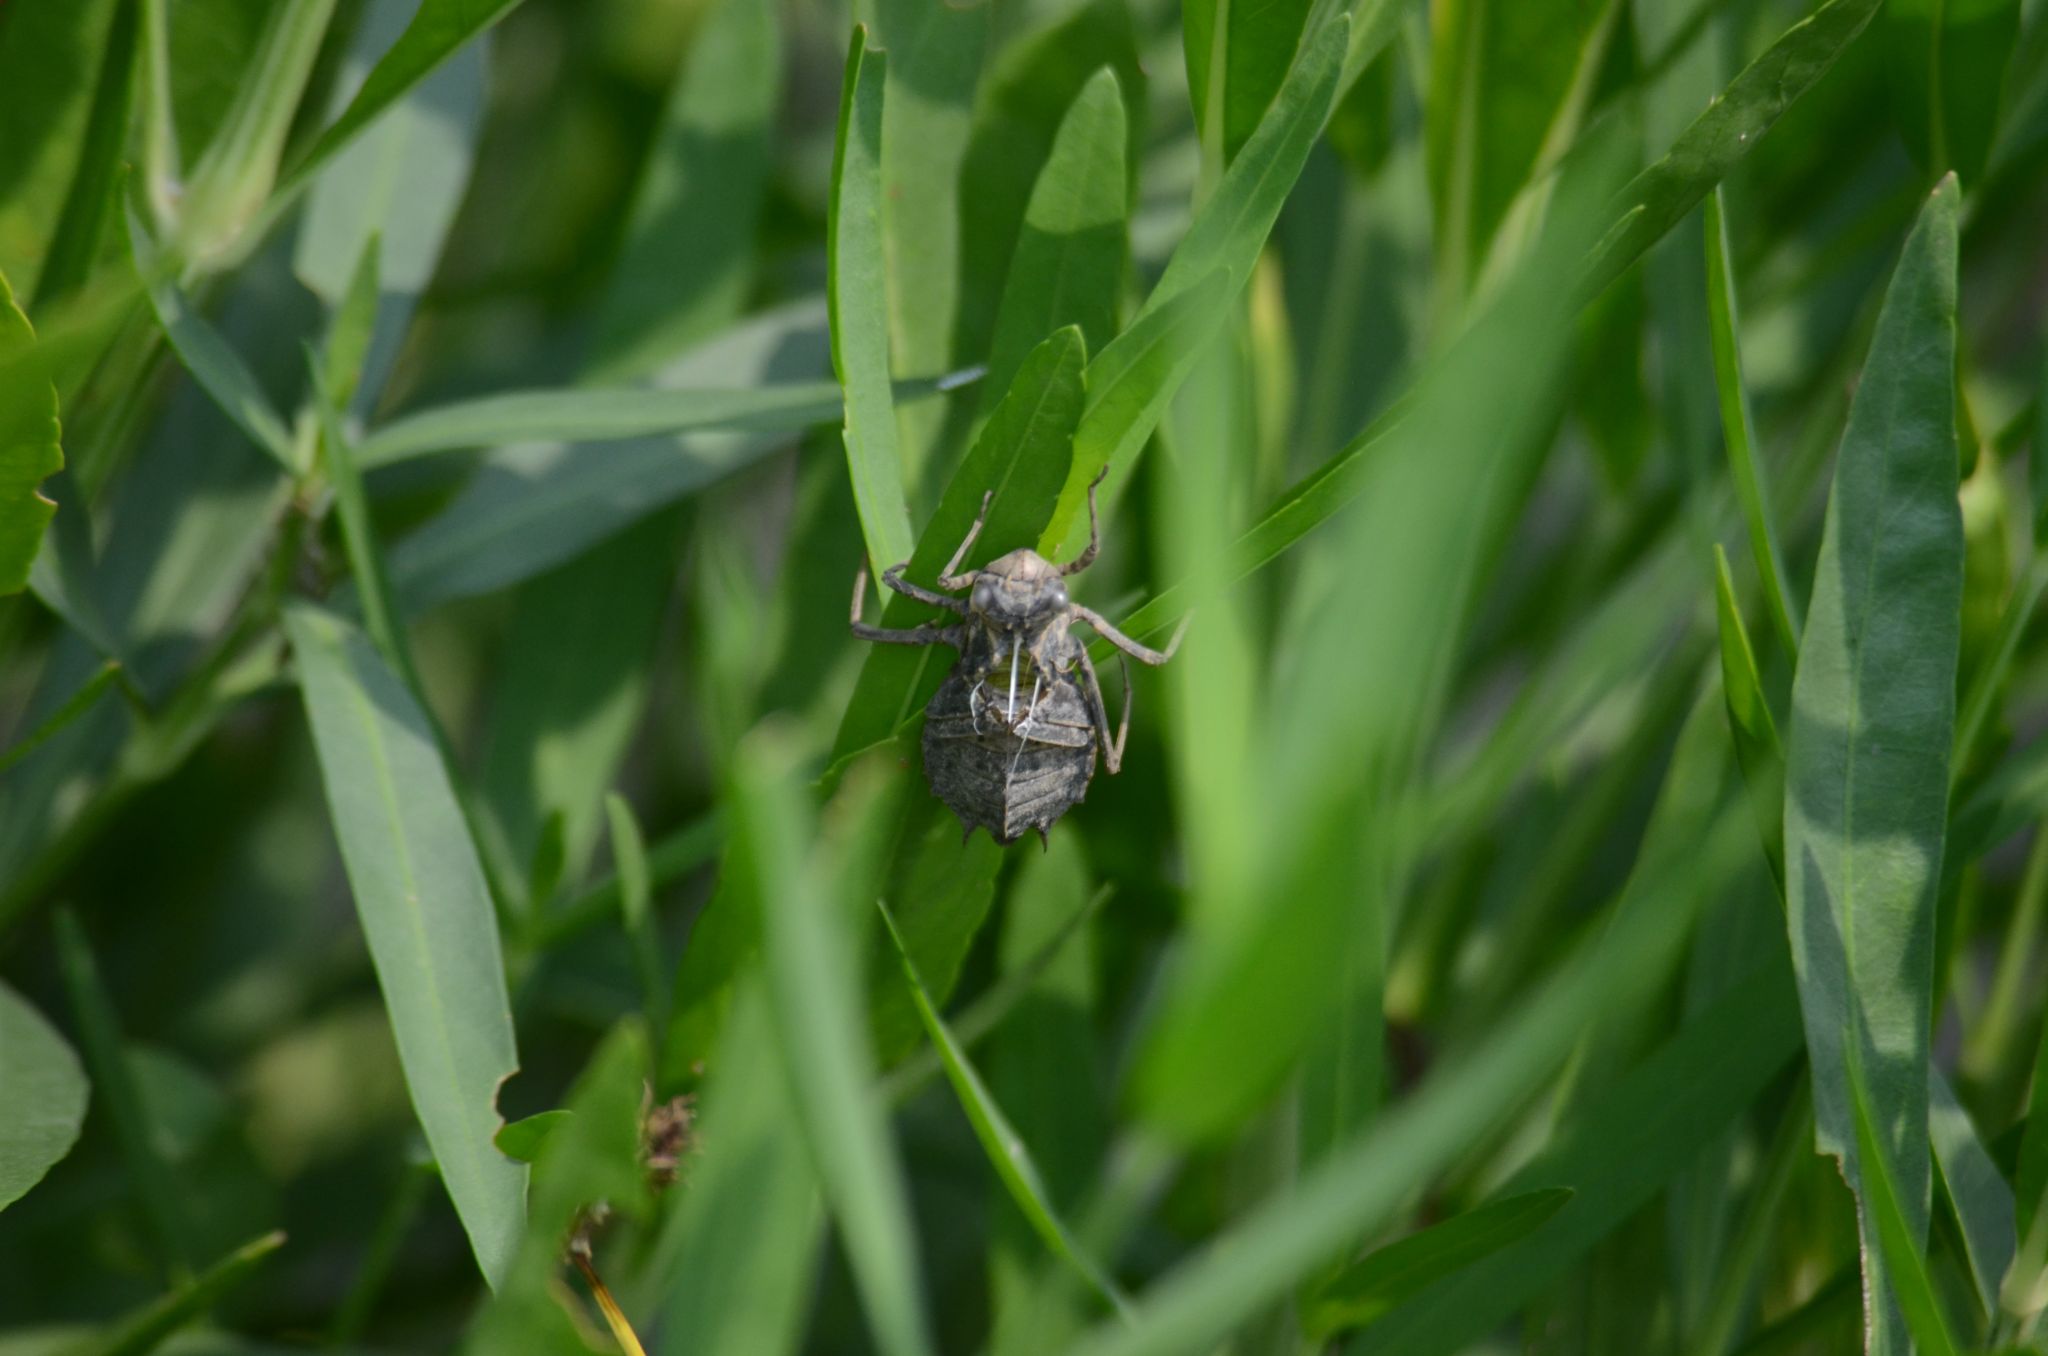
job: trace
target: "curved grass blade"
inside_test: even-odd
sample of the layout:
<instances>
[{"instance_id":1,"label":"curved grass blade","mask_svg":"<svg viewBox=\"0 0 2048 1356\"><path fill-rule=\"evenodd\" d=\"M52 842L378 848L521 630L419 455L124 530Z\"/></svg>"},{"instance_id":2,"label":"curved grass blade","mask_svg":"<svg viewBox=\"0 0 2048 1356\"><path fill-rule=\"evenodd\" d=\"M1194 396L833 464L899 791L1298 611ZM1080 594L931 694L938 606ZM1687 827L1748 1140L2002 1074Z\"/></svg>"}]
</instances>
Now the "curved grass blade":
<instances>
[{"instance_id":1,"label":"curved grass blade","mask_svg":"<svg viewBox=\"0 0 2048 1356\"><path fill-rule=\"evenodd\" d=\"M249 1242L212 1265L201 1274L124 1319L104 1333L63 1348L58 1356L145 1356L183 1328L206 1315L221 1298L248 1279L287 1240L282 1232L272 1232Z\"/></svg>"},{"instance_id":2,"label":"curved grass blade","mask_svg":"<svg viewBox=\"0 0 2048 1356\"><path fill-rule=\"evenodd\" d=\"M448 450L533 441L593 442L707 429L794 432L829 421L843 411L839 388L835 382L811 382L732 390L697 390L580 388L515 392L452 403L396 419L367 435L358 449L359 464L369 469Z\"/></svg>"},{"instance_id":3,"label":"curved grass blade","mask_svg":"<svg viewBox=\"0 0 2048 1356\"><path fill-rule=\"evenodd\" d=\"M260 448L273 457L292 476L304 471L290 432L242 358L213 326L196 312L160 259L139 218L131 210L128 215L129 238L136 271L145 281L148 298L164 334L188 372L223 413Z\"/></svg>"},{"instance_id":4,"label":"curved grass blade","mask_svg":"<svg viewBox=\"0 0 2048 1356\"><path fill-rule=\"evenodd\" d=\"M285 616L341 853L384 996L416 1112L485 1277L496 1286L508 1273L524 1219L525 1171L495 1149L497 1088L518 1067L499 939L484 874L428 719L412 695L358 630L330 612L295 604Z\"/></svg>"},{"instance_id":5,"label":"curved grass blade","mask_svg":"<svg viewBox=\"0 0 2048 1356\"><path fill-rule=\"evenodd\" d=\"M56 389L43 363L38 360L36 335L16 302L4 275L0 275L0 597L23 590L57 504L39 493L41 482L63 469Z\"/></svg>"},{"instance_id":6,"label":"curved grass blade","mask_svg":"<svg viewBox=\"0 0 2048 1356\"><path fill-rule=\"evenodd\" d=\"M1575 1194L1570 1188L1556 1187L1515 1194L1493 1201L1377 1249L1319 1287L1303 1304L1303 1328L1310 1338L1320 1343L1346 1331L1368 1326L1438 1280L1451 1275L1523 1238L1558 1212Z\"/></svg>"},{"instance_id":7,"label":"curved grass blade","mask_svg":"<svg viewBox=\"0 0 2048 1356\"><path fill-rule=\"evenodd\" d=\"M891 397L888 305L882 221L881 144L886 55L866 48L866 27L855 25L846 63L835 151L827 227L828 297L834 371L846 395L844 440L850 475L873 575L910 558L914 541L904 490L895 411Z\"/></svg>"},{"instance_id":8,"label":"curved grass blade","mask_svg":"<svg viewBox=\"0 0 2048 1356\"><path fill-rule=\"evenodd\" d=\"M1762 688L1754 656L1735 595L1725 552L1718 542L1714 548L1716 575L1716 605L1723 692L1739 765L1770 868L1782 894L1785 878L1784 845L1785 760L1777 729Z\"/></svg>"},{"instance_id":9,"label":"curved grass blade","mask_svg":"<svg viewBox=\"0 0 2048 1356\"><path fill-rule=\"evenodd\" d=\"M1884 1258L1883 1270L1912 1338L1912 1349L1901 1339L1885 1337L1882 1328L1871 1331L1869 1351L1917 1349L1924 1356L1956 1356L1958 1349L1924 1260L1924 1207L1917 1221L1909 1216L1887 1161L1892 1149L1873 1122L1876 1113L1860 1069L1862 1039L1859 1033L1847 1059L1847 1088L1856 1139L1861 1223L1866 1235L1872 1235Z\"/></svg>"},{"instance_id":10,"label":"curved grass blade","mask_svg":"<svg viewBox=\"0 0 2048 1356\"><path fill-rule=\"evenodd\" d=\"M887 1356L927 1356L933 1350L921 1304L912 1227L901 1169L891 1146L887 1121L871 1080L872 1065L855 949L847 932L850 920L830 885L851 863L810 849L818 835L798 773L799 753L789 732L769 726L750 736L736 753L730 799L734 851L744 857L747 882L757 893L765 965L777 1039L811 1157L839 1225L876 1344ZM849 780L847 792L861 838L882 828L880 787Z\"/></svg>"},{"instance_id":11,"label":"curved grass blade","mask_svg":"<svg viewBox=\"0 0 2048 1356\"><path fill-rule=\"evenodd\" d=\"M1850 1080L1859 1077L1882 1135L1884 1184L1918 1253L1929 1220L1928 1071L1935 909L1943 856L1954 724L1963 553L1955 424L1957 185L1950 175L1923 208L1889 284L1839 455L1795 682L1787 749L1785 838L1788 921L1813 1069L1817 1147L1839 1159L1862 1204L1862 1242L1875 1350L1900 1350L1905 1342L1887 1271Z\"/></svg>"},{"instance_id":12,"label":"curved grass blade","mask_svg":"<svg viewBox=\"0 0 2048 1356\"><path fill-rule=\"evenodd\" d=\"M1743 513L1772 624L1786 655L1797 655L1798 629L1789 600L1786 576L1764 480L1758 463L1754 425L1743 377L1738 342L1737 303L1729 260L1727 232L1721 193L1718 186L1705 199L1706 268L1709 324L1717 391L1730 472Z\"/></svg>"},{"instance_id":13,"label":"curved grass blade","mask_svg":"<svg viewBox=\"0 0 2048 1356\"><path fill-rule=\"evenodd\" d=\"M0 983L0 1083L9 1093L0 1109L0 1211L24 1195L72 1148L82 1124L90 1092L76 1054L52 1025L8 986Z\"/></svg>"},{"instance_id":14,"label":"curved grass blade","mask_svg":"<svg viewBox=\"0 0 2048 1356\"><path fill-rule=\"evenodd\" d=\"M1018 1135L934 1007L887 904L878 905L922 1025L940 1055L947 1077L989 1162L1018 1208L1052 1253L1067 1263L1113 1310L1129 1318L1130 1305L1111 1278L1090 1258L1064 1225L1052 1203L1027 1146Z\"/></svg>"}]
</instances>

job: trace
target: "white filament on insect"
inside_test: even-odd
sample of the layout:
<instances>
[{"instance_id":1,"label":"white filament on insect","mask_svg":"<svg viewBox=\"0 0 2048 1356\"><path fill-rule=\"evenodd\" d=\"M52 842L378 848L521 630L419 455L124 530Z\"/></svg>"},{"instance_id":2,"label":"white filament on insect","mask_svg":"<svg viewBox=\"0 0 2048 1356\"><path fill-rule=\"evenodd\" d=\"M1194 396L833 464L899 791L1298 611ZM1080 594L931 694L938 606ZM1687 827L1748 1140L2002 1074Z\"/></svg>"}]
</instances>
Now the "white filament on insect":
<instances>
[{"instance_id":1,"label":"white filament on insect","mask_svg":"<svg viewBox=\"0 0 2048 1356\"><path fill-rule=\"evenodd\" d=\"M1010 678L1006 719L1014 726L1016 719L1014 707L1016 692L1020 646L1013 642ZM1033 700L1035 705L1035 694Z\"/></svg>"},{"instance_id":2,"label":"white filament on insect","mask_svg":"<svg viewBox=\"0 0 2048 1356\"><path fill-rule=\"evenodd\" d=\"M1017 727L1018 744L1006 777L1005 786L1005 798L1007 799L1013 787L1015 774L1023 751L1028 741L1028 730L1034 716L1042 682L1042 676L1035 675L1033 688L1029 705L1022 725ZM1007 808L1004 815L1007 819Z\"/></svg>"}]
</instances>

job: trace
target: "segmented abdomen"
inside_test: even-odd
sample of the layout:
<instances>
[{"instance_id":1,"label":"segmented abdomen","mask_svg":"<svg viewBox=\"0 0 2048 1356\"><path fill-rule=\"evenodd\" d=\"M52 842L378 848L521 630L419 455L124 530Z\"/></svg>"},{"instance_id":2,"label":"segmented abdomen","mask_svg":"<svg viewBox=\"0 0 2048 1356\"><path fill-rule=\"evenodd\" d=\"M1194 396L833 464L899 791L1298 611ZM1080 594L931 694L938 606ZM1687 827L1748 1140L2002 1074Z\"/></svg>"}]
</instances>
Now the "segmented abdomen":
<instances>
[{"instance_id":1,"label":"segmented abdomen","mask_svg":"<svg viewBox=\"0 0 2048 1356\"><path fill-rule=\"evenodd\" d=\"M1063 675L1041 686L1034 704L1020 694L1014 725L1008 717L1007 692L950 675L928 706L922 745L927 777L933 791L969 828L983 827L1005 845L1034 828L1043 831L1083 798L1096 764L1096 736L1088 705L1076 681Z\"/></svg>"}]
</instances>

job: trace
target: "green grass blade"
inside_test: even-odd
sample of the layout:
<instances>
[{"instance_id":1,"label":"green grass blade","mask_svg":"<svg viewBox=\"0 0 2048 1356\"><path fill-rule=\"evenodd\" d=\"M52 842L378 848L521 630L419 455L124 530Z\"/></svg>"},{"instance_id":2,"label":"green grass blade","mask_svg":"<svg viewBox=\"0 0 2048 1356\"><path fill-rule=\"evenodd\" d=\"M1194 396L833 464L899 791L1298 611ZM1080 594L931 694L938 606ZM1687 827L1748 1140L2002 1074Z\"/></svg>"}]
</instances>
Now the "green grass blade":
<instances>
[{"instance_id":1,"label":"green grass blade","mask_svg":"<svg viewBox=\"0 0 2048 1356\"><path fill-rule=\"evenodd\" d=\"M1228 164L1248 141L1283 82L1314 6L1307 0L1287 0L1267 5L1233 5L1224 0L1190 0L1182 5L1183 42L1189 91L1197 129L1204 143L1221 164Z\"/></svg>"},{"instance_id":2,"label":"green grass blade","mask_svg":"<svg viewBox=\"0 0 2048 1356\"><path fill-rule=\"evenodd\" d=\"M650 890L662 889L714 858L723 842L723 826L715 816L695 820L664 836L648 850L646 858ZM624 883L616 873L593 883L586 891L536 922L535 945L545 950L594 926L623 909Z\"/></svg>"},{"instance_id":3,"label":"green grass blade","mask_svg":"<svg viewBox=\"0 0 2048 1356\"><path fill-rule=\"evenodd\" d=\"M877 1346L888 1356L924 1356L932 1350L922 1306L908 1201L882 1105L875 1093L850 923L828 883L851 865L813 850L815 824L797 774L799 763L788 733L770 727L749 736L736 755L730 799L734 850L745 856L748 881L756 893L776 1035L812 1159L838 1224ZM874 820L875 787L849 780L856 816Z\"/></svg>"},{"instance_id":4,"label":"green grass blade","mask_svg":"<svg viewBox=\"0 0 2048 1356\"><path fill-rule=\"evenodd\" d=\"M0 983L0 1085L9 1089L5 1105L0 1111L0 1210L18 1200L70 1151L81 1129L90 1089L75 1053L52 1025L8 986Z\"/></svg>"},{"instance_id":5,"label":"green grass blade","mask_svg":"<svg viewBox=\"0 0 2048 1356\"><path fill-rule=\"evenodd\" d=\"M899 835L900 848L885 887L887 895L905 902L890 919L931 998L942 1004L951 996L962 966L994 902L997 876L1007 854L985 834L963 838L959 822L936 798L922 799L907 813ZM870 950L869 991L875 1051L880 1068L897 1064L919 1044L923 1028L911 994L900 982L892 950L879 944Z\"/></svg>"},{"instance_id":6,"label":"green grass blade","mask_svg":"<svg viewBox=\"0 0 2048 1356\"><path fill-rule=\"evenodd\" d=\"M37 491L43 480L63 469L56 390L42 362L35 361L37 346L34 331L18 306L4 276L0 276L0 597L24 589L56 505Z\"/></svg>"},{"instance_id":7,"label":"green grass blade","mask_svg":"<svg viewBox=\"0 0 2048 1356\"><path fill-rule=\"evenodd\" d=\"M953 477L909 559L908 579L929 587L973 524L985 493L993 493L983 531L962 568L976 568L1008 550L1041 542L1067 472L1077 422L1082 418L1085 347L1078 328L1067 327L1034 348ZM950 648L877 645L869 649L834 743L835 762L889 738L927 702L955 657ZM890 593L879 624L899 628L928 618L932 608Z\"/></svg>"},{"instance_id":8,"label":"green grass blade","mask_svg":"<svg viewBox=\"0 0 2048 1356\"><path fill-rule=\"evenodd\" d=\"M186 1326L205 1316L221 1298L248 1280L286 1241L283 1232L272 1232L243 1245L188 1282L118 1322L106 1332L62 1348L58 1356L145 1356Z\"/></svg>"},{"instance_id":9,"label":"green grass blade","mask_svg":"<svg viewBox=\"0 0 2048 1356\"><path fill-rule=\"evenodd\" d=\"M582 388L512 392L453 403L401 417L377 428L363 440L357 456L366 470L443 451L530 441L596 442L706 429L794 432L833 420L843 410L838 386L832 382L809 382L734 390L692 390L629 388ZM604 455L599 449L584 455Z\"/></svg>"},{"instance_id":10,"label":"green grass blade","mask_svg":"<svg viewBox=\"0 0 2048 1356\"><path fill-rule=\"evenodd\" d=\"M1052 1253L1066 1262L1113 1310L1129 1316L1129 1304L1113 1281L1077 1243L1055 1209L1030 1152L932 1004L895 921L885 904L881 911L921 1024L938 1050L950 1083L990 1164L1019 1210Z\"/></svg>"},{"instance_id":11,"label":"green grass blade","mask_svg":"<svg viewBox=\"0 0 2048 1356\"><path fill-rule=\"evenodd\" d=\"M1831 0L1790 28L1738 75L1679 137L1667 153L1636 176L1615 198L1608 217L1615 225L1594 252L1580 283L1584 296L1600 292L1681 221L1765 135L1790 106L1822 77L1875 15L1879 0Z\"/></svg>"},{"instance_id":12,"label":"green grass blade","mask_svg":"<svg viewBox=\"0 0 2048 1356\"><path fill-rule=\"evenodd\" d=\"M846 63L835 151L827 231L828 295L834 371L846 396L844 439L851 480L873 575L910 558L914 541L903 485L903 470L890 385L889 316L882 216L881 148L886 55L866 48L867 30L856 24Z\"/></svg>"},{"instance_id":13,"label":"green grass blade","mask_svg":"<svg viewBox=\"0 0 2048 1356\"><path fill-rule=\"evenodd\" d=\"M2026 1127L2022 1136L2014 1180L2018 1237L2023 1240L2029 1240L2042 1223L2038 1213L2048 1209L2048 1022L2044 1022L2032 1065L2031 1091L2027 1105Z\"/></svg>"},{"instance_id":14,"label":"green grass blade","mask_svg":"<svg viewBox=\"0 0 2048 1356\"><path fill-rule=\"evenodd\" d=\"M1371 1324L1437 1282L1513 1244L1547 1221L1573 1198L1573 1190L1559 1186L1511 1195L1478 1207L1372 1251L1318 1288L1304 1303L1303 1329L1318 1342Z\"/></svg>"},{"instance_id":15,"label":"green grass blade","mask_svg":"<svg viewBox=\"0 0 2048 1356\"><path fill-rule=\"evenodd\" d=\"M64 909L56 918L58 961L79 1028L79 1034L95 1089L111 1121L131 1189L140 1203L166 1271L175 1277L186 1273L194 1260L192 1216L181 1184L164 1157L130 1065L120 1019L85 932L72 913Z\"/></svg>"},{"instance_id":16,"label":"green grass blade","mask_svg":"<svg viewBox=\"0 0 2048 1356\"><path fill-rule=\"evenodd\" d=\"M270 403L253 373L223 336L196 311L162 263L139 218L131 211L128 218L129 237L136 271L147 281L147 293L160 327L184 366L223 413L260 448L271 455L291 475L303 470L289 429Z\"/></svg>"},{"instance_id":17,"label":"green grass blade","mask_svg":"<svg viewBox=\"0 0 2048 1356\"><path fill-rule=\"evenodd\" d=\"M1988 1151L1968 1113L1939 1071L1930 1071L1930 1136L1940 1185L1953 1210L1960 1231L1972 1281L1984 1313L1994 1317L1998 1311L1998 1291L2018 1249L2014 1195Z\"/></svg>"},{"instance_id":18,"label":"green grass blade","mask_svg":"<svg viewBox=\"0 0 2048 1356\"><path fill-rule=\"evenodd\" d=\"M621 891L621 922L633 948L647 1020L655 1031L665 1030L668 987L664 981L659 937L652 909L652 887L644 840L629 802L614 792L605 796L605 806Z\"/></svg>"},{"instance_id":19,"label":"green grass blade","mask_svg":"<svg viewBox=\"0 0 2048 1356\"><path fill-rule=\"evenodd\" d=\"M319 361L309 356L312 397L320 439L321 462L334 489L336 513L341 522L344 545L362 605L366 629L383 658L414 692L419 691L402 617L395 604L382 550L379 546L359 468L323 382Z\"/></svg>"},{"instance_id":20,"label":"green grass blade","mask_svg":"<svg viewBox=\"0 0 2048 1356\"><path fill-rule=\"evenodd\" d=\"M1860 1152L1849 1081L1859 1063L1867 1072L1870 1112L1884 1128L1882 1169L1918 1252L1928 1219L1927 1079L1936 897L1941 870L1954 722L1962 560L1954 402L1957 188L1952 176L1938 187L1909 238L1886 295L1838 459L1795 683L1787 747L1786 852L1788 921L1813 1065L1818 1147L1842 1159L1845 1175L1863 1203L1868 1316L1886 1350L1904 1340L1887 1286L1868 1166Z\"/></svg>"},{"instance_id":21,"label":"green grass blade","mask_svg":"<svg viewBox=\"0 0 2048 1356\"><path fill-rule=\"evenodd\" d=\"M1784 833L1785 772L1783 748L1765 696L1723 549L1717 542L1714 548L1716 575L1716 606L1723 691L1732 735L1748 798L1774 878L1782 891L1785 882Z\"/></svg>"},{"instance_id":22,"label":"green grass blade","mask_svg":"<svg viewBox=\"0 0 2048 1356\"><path fill-rule=\"evenodd\" d=\"M1882 1272L1903 1315L1915 1349L1925 1356L1955 1356L1958 1348L1924 1261L1924 1207L1917 1221L1909 1216L1888 1163L1892 1148L1874 1123L1876 1111L1860 1071L1862 1039L1859 1032L1847 1062L1848 1098L1854 1123L1861 1190L1859 1216L1866 1234L1872 1235L1884 1258ZM1909 1350L1905 1341L1886 1337L1881 1327L1872 1332L1869 1350ZM1866 1259L1866 1275L1872 1271Z\"/></svg>"},{"instance_id":23,"label":"green grass blade","mask_svg":"<svg viewBox=\"0 0 2048 1356\"><path fill-rule=\"evenodd\" d=\"M1937 173L1955 169L1972 191L1980 186L1999 122L2004 86L2019 29L2020 0L1996 0L1970 5L1951 5L1938 0L1897 0L1887 6L1877 34L1890 83L1887 90L1902 134L1921 168Z\"/></svg>"},{"instance_id":24,"label":"green grass blade","mask_svg":"<svg viewBox=\"0 0 2048 1356\"><path fill-rule=\"evenodd\" d=\"M500 946L485 876L427 716L362 635L334 614L299 604L285 615L334 826L417 1113L484 1275L496 1285L507 1276L524 1218L525 1171L499 1154L491 1140L500 1122L494 1103L499 1084L518 1067Z\"/></svg>"},{"instance_id":25,"label":"green grass blade","mask_svg":"<svg viewBox=\"0 0 2048 1356\"><path fill-rule=\"evenodd\" d=\"M1089 79L1066 113L1030 197L1002 293L982 393L983 412L990 411L1007 391L1030 352L1048 335L1070 324L1079 326L1088 352L1101 353L1114 337L1119 288L1125 263L1129 188L1124 156L1128 135L1123 93L1113 67L1104 66Z\"/></svg>"},{"instance_id":26,"label":"green grass blade","mask_svg":"<svg viewBox=\"0 0 2048 1356\"><path fill-rule=\"evenodd\" d=\"M743 309L754 271L755 228L772 167L775 120L782 93L782 54L777 6L745 0L717 0L702 17L672 85L628 215L625 244L598 312L591 376L607 381L642 371L687 346L708 338Z\"/></svg>"},{"instance_id":27,"label":"green grass blade","mask_svg":"<svg viewBox=\"0 0 2048 1356\"><path fill-rule=\"evenodd\" d=\"M117 4L105 34L85 132L60 215L49 239L49 253L35 279L31 308L45 315L48 307L77 291L94 268L109 220L117 218L135 80L134 76L140 23L139 3Z\"/></svg>"},{"instance_id":28,"label":"green grass blade","mask_svg":"<svg viewBox=\"0 0 2048 1356\"><path fill-rule=\"evenodd\" d=\"M1717 186L1705 199L1706 270L1709 325L1722 425L1731 476L1742 511L1772 624L1786 655L1797 654L1798 630L1789 599L1784 567L1756 447L1756 436L1739 353L1737 306L1721 192Z\"/></svg>"},{"instance_id":29,"label":"green grass blade","mask_svg":"<svg viewBox=\"0 0 2048 1356\"><path fill-rule=\"evenodd\" d=\"M710 1352L744 1352L754 1356L787 1356L802 1338L823 1220L819 1190L774 1034L764 987L756 976L737 994L701 1103L702 1151L689 1166L687 1187L659 1235L642 1287L660 1298L657 1350L664 1356L690 1356Z\"/></svg>"},{"instance_id":30,"label":"green grass blade","mask_svg":"<svg viewBox=\"0 0 2048 1356\"><path fill-rule=\"evenodd\" d=\"M93 706L122 677L119 663L107 661L68 698L34 728L0 752L0 772L5 772L70 725Z\"/></svg>"},{"instance_id":31,"label":"green grass blade","mask_svg":"<svg viewBox=\"0 0 2048 1356\"><path fill-rule=\"evenodd\" d=\"M306 184L314 172L463 45L505 16L520 0L423 0L407 28L378 61L350 104L292 164L275 197L285 200Z\"/></svg>"}]
</instances>

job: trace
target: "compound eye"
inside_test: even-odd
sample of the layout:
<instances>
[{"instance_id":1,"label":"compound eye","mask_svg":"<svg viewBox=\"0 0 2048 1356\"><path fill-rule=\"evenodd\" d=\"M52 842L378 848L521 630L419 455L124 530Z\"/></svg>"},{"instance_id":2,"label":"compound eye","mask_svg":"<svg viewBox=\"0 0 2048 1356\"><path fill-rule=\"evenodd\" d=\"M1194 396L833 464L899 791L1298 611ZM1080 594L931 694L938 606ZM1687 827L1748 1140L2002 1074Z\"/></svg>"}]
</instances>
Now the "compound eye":
<instances>
[{"instance_id":1,"label":"compound eye","mask_svg":"<svg viewBox=\"0 0 2048 1356\"><path fill-rule=\"evenodd\" d=\"M1062 609L1066 608L1069 604L1068 592L1063 584L1055 584L1052 590L1052 598L1055 606Z\"/></svg>"},{"instance_id":2,"label":"compound eye","mask_svg":"<svg viewBox=\"0 0 2048 1356\"><path fill-rule=\"evenodd\" d=\"M994 604L994 589L991 583L983 579L974 586L971 597L971 607L978 612L987 612Z\"/></svg>"}]
</instances>

